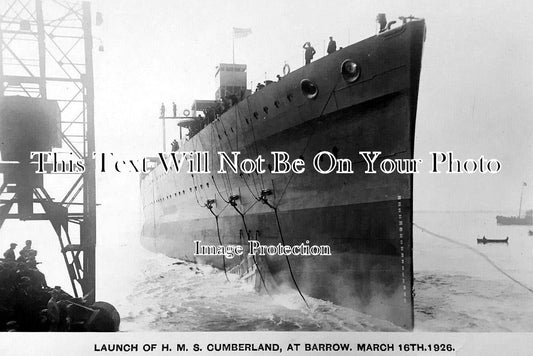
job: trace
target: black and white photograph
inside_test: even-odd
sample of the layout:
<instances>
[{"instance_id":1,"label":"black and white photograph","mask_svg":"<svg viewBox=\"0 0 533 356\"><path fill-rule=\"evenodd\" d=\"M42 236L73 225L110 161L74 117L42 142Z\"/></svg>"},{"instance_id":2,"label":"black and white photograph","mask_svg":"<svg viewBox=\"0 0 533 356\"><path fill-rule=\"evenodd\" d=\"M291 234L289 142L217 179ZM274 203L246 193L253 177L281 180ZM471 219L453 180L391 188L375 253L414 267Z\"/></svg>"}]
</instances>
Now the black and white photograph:
<instances>
[{"instance_id":1,"label":"black and white photograph","mask_svg":"<svg viewBox=\"0 0 533 356\"><path fill-rule=\"evenodd\" d=\"M396 355L529 355L533 328L533 101L533 5L526 1L332 0L248 0L0 0L0 333L1 355L191 354Z\"/></svg>"}]
</instances>

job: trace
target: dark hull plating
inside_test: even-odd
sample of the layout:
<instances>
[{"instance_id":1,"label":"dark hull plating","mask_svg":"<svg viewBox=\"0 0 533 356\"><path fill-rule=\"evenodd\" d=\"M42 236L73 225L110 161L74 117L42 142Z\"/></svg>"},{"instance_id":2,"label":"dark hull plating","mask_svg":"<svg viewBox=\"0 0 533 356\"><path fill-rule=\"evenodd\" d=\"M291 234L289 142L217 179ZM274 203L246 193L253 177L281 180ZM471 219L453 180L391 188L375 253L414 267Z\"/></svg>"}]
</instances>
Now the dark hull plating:
<instances>
[{"instance_id":1,"label":"dark hull plating","mask_svg":"<svg viewBox=\"0 0 533 356\"><path fill-rule=\"evenodd\" d=\"M421 58L425 29L424 21L414 21L402 27L357 43L300 69L242 101L186 143L182 149L186 151L209 151L212 158L211 171L218 171L217 151L241 151L241 158L255 158L261 154L271 164L271 151L287 151L292 159L300 157L307 163L304 174L272 174L268 171L261 175L164 173L161 166L142 179L143 219L142 243L146 248L172 256L222 267L222 257L200 258L194 255L194 240L200 240L205 244L219 244L216 218L205 206L206 200L215 199L213 213L219 216L218 227L223 244L244 244L248 238L257 239L263 244L276 244L280 242L280 230L287 245L297 245L309 240L311 245L331 245L332 256L289 256L296 281L303 292L311 296L332 301L393 322L407 329L413 328L412 262L412 174L364 174L366 166L359 151L382 151L382 158L408 159L413 157L415 121ZM312 159L319 151L330 151L353 162L354 174L318 174L312 167ZM284 256L268 256L260 266L271 284L294 286ZM361 67L361 77L353 83L344 82L339 72L340 64L349 57ZM312 101L301 95L299 84L302 79L312 80L319 87L319 95ZM257 199L263 189L270 189L269 204L264 204ZM227 203L230 195L239 195L236 209ZM228 265L239 263L239 258L225 259ZM277 207L280 229L274 211L272 207Z\"/></svg>"}]
</instances>

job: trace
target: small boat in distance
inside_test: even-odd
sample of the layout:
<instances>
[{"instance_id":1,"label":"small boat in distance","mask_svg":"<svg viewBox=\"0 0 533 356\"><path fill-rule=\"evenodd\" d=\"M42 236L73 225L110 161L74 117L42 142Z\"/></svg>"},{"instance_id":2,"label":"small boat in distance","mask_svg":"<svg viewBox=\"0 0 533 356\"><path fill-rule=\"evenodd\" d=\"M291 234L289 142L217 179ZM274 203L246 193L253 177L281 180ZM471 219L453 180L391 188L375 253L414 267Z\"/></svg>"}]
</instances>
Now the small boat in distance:
<instances>
[{"instance_id":1,"label":"small boat in distance","mask_svg":"<svg viewBox=\"0 0 533 356\"><path fill-rule=\"evenodd\" d=\"M504 238L506 239L487 239L484 235L482 239L478 238L477 241L478 244L497 243L503 243L508 244L509 238L509 237Z\"/></svg>"},{"instance_id":2,"label":"small boat in distance","mask_svg":"<svg viewBox=\"0 0 533 356\"><path fill-rule=\"evenodd\" d=\"M533 236L533 231L531 230L528 231L528 236Z\"/></svg>"},{"instance_id":3,"label":"small boat in distance","mask_svg":"<svg viewBox=\"0 0 533 356\"><path fill-rule=\"evenodd\" d=\"M525 212L525 216L522 216L522 203L523 199L524 187L527 187L527 183L523 182L521 192L520 198L519 211L517 216L496 216L497 225L533 225L533 210L528 210Z\"/></svg>"},{"instance_id":4,"label":"small boat in distance","mask_svg":"<svg viewBox=\"0 0 533 356\"><path fill-rule=\"evenodd\" d=\"M499 225L533 225L533 210L527 210L525 214L525 216L522 216L520 212L518 216L497 216L496 218L498 226Z\"/></svg>"}]
</instances>

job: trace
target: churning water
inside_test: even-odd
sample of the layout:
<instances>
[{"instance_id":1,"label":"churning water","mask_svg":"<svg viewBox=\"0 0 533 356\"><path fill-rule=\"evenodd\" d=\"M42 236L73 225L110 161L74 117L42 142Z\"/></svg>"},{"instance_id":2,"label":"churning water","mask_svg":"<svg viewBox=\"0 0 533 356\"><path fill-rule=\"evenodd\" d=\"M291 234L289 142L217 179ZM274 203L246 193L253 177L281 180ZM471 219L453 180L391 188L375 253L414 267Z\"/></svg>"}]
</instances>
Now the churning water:
<instances>
[{"instance_id":1,"label":"churning water","mask_svg":"<svg viewBox=\"0 0 533 356\"><path fill-rule=\"evenodd\" d=\"M415 223L464 245L455 244L414 228L415 289L415 329L421 331L533 331L533 294L524 287L533 287L533 238L527 235L528 228L517 226L496 226L494 213L419 213L415 214ZM134 264L135 277L130 273L130 281L122 281L130 288L119 303L123 318L123 330L155 330L174 331L197 330L331 330L380 331L397 330L393 325L327 302L310 298L310 309L306 307L296 292L276 296L258 295L249 284L240 281L230 275L231 282L226 281L223 272L212 268L183 262L147 252L138 247L122 246L129 256L126 260ZM509 238L509 245L478 245L476 239L484 235L488 238ZM521 285L510 279L488 262L487 258Z\"/></svg>"},{"instance_id":2,"label":"churning water","mask_svg":"<svg viewBox=\"0 0 533 356\"><path fill-rule=\"evenodd\" d=\"M130 225L117 232L116 221L101 217L99 223L97 299L110 302L116 306L122 317L121 331L174 331L287 330L390 331L399 330L394 325L328 302L307 297L310 307L306 307L299 295L293 291L274 296L256 294L251 285L231 275L228 283L222 271L209 267L181 261L146 251L139 244L137 223ZM533 236L528 236L528 227L495 225L495 213L438 213L415 213L414 220L417 225L462 244L456 244L414 228L415 310L415 331L533 331L533 294L525 287L533 288ZM60 284L68 290L69 283L53 235L43 236L42 231L52 228L46 225L33 225L24 222L21 227L6 226L0 235L0 243L4 248L13 239L21 245L26 238L32 238L42 263L40 267L47 276L50 285ZM477 245L476 238L484 235L488 238L509 238L509 245ZM488 262L487 258L503 271L505 275Z\"/></svg>"}]
</instances>

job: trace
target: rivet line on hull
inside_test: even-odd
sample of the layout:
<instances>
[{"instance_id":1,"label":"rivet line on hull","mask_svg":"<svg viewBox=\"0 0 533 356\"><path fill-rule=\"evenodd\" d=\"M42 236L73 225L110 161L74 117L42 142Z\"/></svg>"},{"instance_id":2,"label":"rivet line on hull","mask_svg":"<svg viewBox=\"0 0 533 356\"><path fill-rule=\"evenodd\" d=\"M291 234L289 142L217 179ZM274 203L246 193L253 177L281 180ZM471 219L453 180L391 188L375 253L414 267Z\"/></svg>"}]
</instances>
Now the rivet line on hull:
<instances>
[{"instance_id":1,"label":"rivet line on hull","mask_svg":"<svg viewBox=\"0 0 533 356\"><path fill-rule=\"evenodd\" d=\"M404 303L407 303L407 289L405 277L405 261L404 246L403 225L402 204L401 200L402 198L400 194L397 198L398 202L398 226L400 246L401 255L401 264L402 272L401 270L403 290L403 295Z\"/></svg>"}]
</instances>

